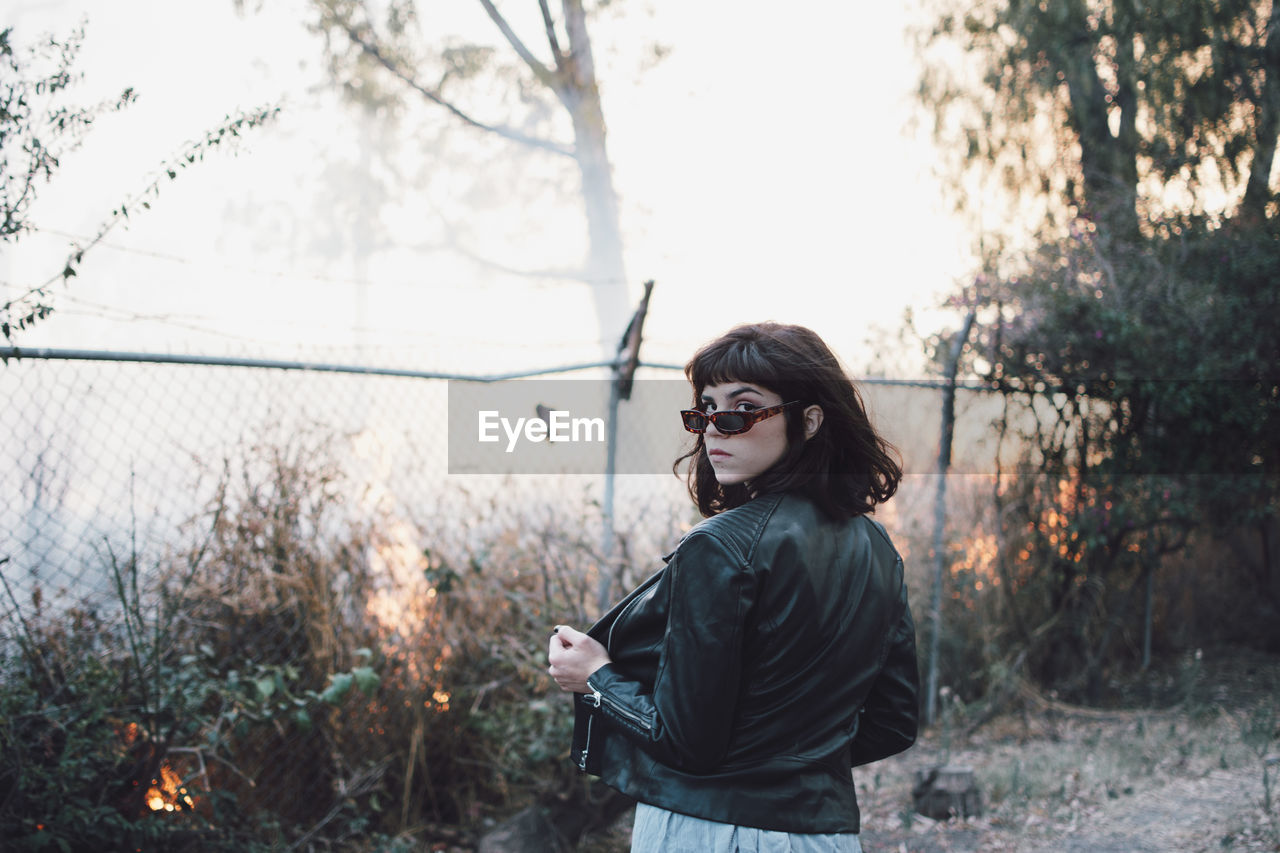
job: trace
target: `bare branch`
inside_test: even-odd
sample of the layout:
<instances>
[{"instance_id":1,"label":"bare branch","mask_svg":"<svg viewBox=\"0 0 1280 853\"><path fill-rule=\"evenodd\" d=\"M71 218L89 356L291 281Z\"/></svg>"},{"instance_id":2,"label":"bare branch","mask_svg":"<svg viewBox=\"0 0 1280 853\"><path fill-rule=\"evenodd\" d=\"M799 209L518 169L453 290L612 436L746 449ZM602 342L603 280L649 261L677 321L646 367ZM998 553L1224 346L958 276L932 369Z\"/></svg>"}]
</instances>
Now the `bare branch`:
<instances>
[{"instance_id":1,"label":"bare branch","mask_svg":"<svg viewBox=\"0 0 1280 853\"><path fill-rule=\"evenodd\" d=\"M547 0L539 0L539 5L542 15L547 37L558 71L564 75L566 58L559 44L554 22L548 5Z\"/></svg>"},{"instance_id":2,"label":"bare branch","mask_svg":"<svg viewBox=\"0 0 1280 853\"><path fill-rule=\"evenodd\" d=\"M45 282L0 305L0 335L11 342L13 329L22 330L37 320L42 320L54 310L45 301L51 287L59 280L66 282L76 275L86 253L101 243L110 232L129 218L129 209L149 209L151 198L159 196L163 179L175 180L180 171L203 159L215 146L232 144L246 130L257 127L274 118L282 109L277 104L226 116L219 125L207 132L204 139L187 143L175 156L161 164L161 169L143 189L120 204L103 223L94 237L84 243L74 242L62 268ZM16 312L20 315L16 322L9 317Z\"/></svg>"},{"instance_id":3,"label":"bare branch","mask_svg":"<svg viewBox=\"0 0 1280 853\"><path fill-rule=\"evenodd\" d=\"M495 6L491 0L479 0L489 16L515 51L542 83L562 97L563 82L553 72L540 62L524 44Z\"/></svg>"},{"instance_id":4,"label":"bare branch","mask_svg":"<svg viewBox=\"0 0 1280 853\"><path fill-rule=\"evenodd\" d=\"M343 24L343 29L354 44L383 67L419 94L449 111L466 124L527 146L569 157L575 157L573 149L555 142L530 136L505 125L490 125L477 120L447 100L436 91L426 87L364 37L356 28L349 24Z\"/></svg>"},{"instance_id":5,"label":"bare branch","mask_svg":"<svg viewBox=\"0 0 1280 853\"><path fill-rule=\"evenodd\" d=\"M507 274L525 278L542 279L554 279L564 281L578 281L590 284L592 279L586 270L579 268L520 268L507 265L479 253L462 244L457 238L451 235L447 241L451 250L479 265Z\"/></svg>"},{"instance_id":6,"label":"bare branch","mask_svg":"<svg viewBox=\"0 0 1280 853\"><path fill-rule=\"evenodd\" d=\"M531 279L552 279L562 281L573 281L591 284L592 280L588 271L583 266L534 268L512 266L485 255L471 248L459 235L459 230L449 216L432 204L431 209L444 232L443 239L431 242L419 242L409 247L421 252L453 252L480 266L506 274Z\"/></svg>"}]
</instances>

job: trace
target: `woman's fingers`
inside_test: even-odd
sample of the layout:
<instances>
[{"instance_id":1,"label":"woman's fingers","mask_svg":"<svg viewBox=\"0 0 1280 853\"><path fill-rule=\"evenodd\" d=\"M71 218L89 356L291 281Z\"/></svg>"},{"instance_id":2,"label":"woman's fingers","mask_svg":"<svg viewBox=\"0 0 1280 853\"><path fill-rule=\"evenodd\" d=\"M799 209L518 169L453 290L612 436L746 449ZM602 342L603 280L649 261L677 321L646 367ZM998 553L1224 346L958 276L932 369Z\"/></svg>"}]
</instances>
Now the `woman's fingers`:
<instances>
[{"instance_id":1,"label":"woman's fingers","mask_svg":"<svg viewBox=\"0 0 1280 853\"><path fill-rule=\"evenodd\" d=\"M554 629L549 641L548 658L548 672L563 690L573 692L584 692L589 689L586 683L587 676L608 660L607 653L602 645L588 635L570 626L558 625Z\"/></svg>"},{"instance_id":2,"label":"woman's fingers","mask_svg":"<svg viewBox=\"0 0 1280 853\"><path fill-rule=\"evenodd\" d=\"M561 639L567 645L579 645L582 641L591 639L588 635L568 625L557 625L555 631L554 636Z\"/></svg>"},{"instance_id":3,"label":"woman's fingers","mask_svg":"<svg viewBox=\"0 0 1280 853\"><path fill-rule=\"evenodd\" d=\"M568 674L565 670L571 663L571 646L565 626L555 626L549 639L548 660L548 672L561 688L567 691L566 680Z\"/></svg>"}]
</instances>

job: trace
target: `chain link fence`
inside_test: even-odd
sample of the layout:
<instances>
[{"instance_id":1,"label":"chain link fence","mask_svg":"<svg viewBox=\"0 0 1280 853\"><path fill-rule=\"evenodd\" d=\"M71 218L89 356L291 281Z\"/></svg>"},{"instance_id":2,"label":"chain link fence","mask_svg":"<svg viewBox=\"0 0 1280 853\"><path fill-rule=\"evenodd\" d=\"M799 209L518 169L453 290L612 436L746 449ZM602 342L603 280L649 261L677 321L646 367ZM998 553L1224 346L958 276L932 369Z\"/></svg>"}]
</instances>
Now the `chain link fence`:
<instances>
[{"instance_id":1,"label":"chain link fence","mask_svg":"<svg viewBox=\"0 0 1280 853\"><path fill-rule=\"evenodd\" d=\"M111 553L154 553L178 546L178 533L206 510L230 464L246 462L256 446L322 438L337 453L353 485L384 473L388 492L407 502L420 500L427 485L441 476L441 454L434 452L443 438L412 426L428 422L427 413L445 406L443 384L405 378L239 366L25 358L8 362L0 376L6 403L1 417L6 438L0 482L0 526L5 532L6 578L19 601L39 586L47 594L90 596L109 592L101 567Z\"/></svg>"},{"instance_id":2,"label":"chain link fence","mask_svg":"<svg viewBox=\"0 0 1280 853\"><path fill-rule=\"evenodd\" d=\"M344 486L363 508L411 516L436 506L445 491L498 489L512 497L565 490L597 495L603 471L560 477L504 477L502 471L450 476L446 423L450 383L484 385L485 379L417 371L329 364L65 351L30 351L8 361L0 373L0 429L6 437L0 459L0 529L4 534L5 579L11 590L4 616L39 587L45 595L80 597L111 594L100 567L112 554L165 552L181 543L179 533L206 511L229 473L272 445L323 444ZM644 515L651 502L680 494L644 461L656 448L632 443L622 449L620 470L654 477L621 477L623 489L641 502L620 501L633 515ZM600 365L560 367L538 373L584 372Z\"/></svg>"},{"instance_id":3,"label":"chain link fence","mask_svg":"<svg viewBox=\"0 0 1280 853\"><path fill-rule=\"evenodd\" d=\"M25 601L38 586L46 597L110 595L101 567L113 554L166 552L182 542L177 535L208 509L228 471L269 446L305 442L324 445L359 506L415 517L449 491L499 489L513 500L565 491L598 501L605 469L559 476L504 476L500 470L451 476L446 417L450 402L449 384L483 386L488 378L352 365L68 351L29 351L0 369L0 430L5 437L0 458L0 526L5 580L11 591L0 612L11 621L15 598ZM658 433L674 416L665 408L655 413L643 402L623 403L615 488L621 489L616 522L625 530L663 504L684 501L683 487L666 467L682 449L683 432ZM869 404L906 457L908 474L931 473L939 426L937 383L864 379ZM993 453L982 435L985 423L975 419L976 431L958 436L957 472L984 472ZM602 367L570 365L534 373L570 375ZM650 376L679 376L671 366L649 366ZM685 387L681 379L649 385ZM503 446L508 436L494 429Z\"/></svg>"},{"instance_id":4,"label":"chain link fence","mask_svg":"<svg viewBox=\"0 0 1280 853\"><path fill-rule=\"evenodd\" d=\"M479 759L419 717L401 720L394 704L437 715L465 700L469 713L480 715L503 689L525 710L544 663L520 638L564 618L591 619L601 598L643 577L697 517L670 465L688 439L670 411L687 401L687 387L671 366L642 366L646 382L606 426L617 443L611 478L602 466L569 473L455 473L459 427L448 428L448 409L494 379L367 367L134 354L28 350L0 366L0 573L0 647L7 681L23 659L41 682L68 685L79 667L131 668L157 683L110 712L120 753L144 756L130 772L134 811L181 811L204 799L185 791L231 789L252 800L273 789L271 805L296 827L331 825L352 791L393 790L402 797L400 823L469 817L493 788L510 793L512 766L528 756ZM931 383L867 382L862 387L884 430L902 449L910 475L932 472L940 424L938 387ZM905 552L927 537L934 478L908 476L888 520ZM988 460L983 410L962 406L956 471L981 474ZM473 630L491 616L499 621L475 643L480 659L515 661L506 676L445 679ZM565 398L565 377L592 377L584 387L609 388L608 365L574 365L547 371L546 404ZM564 734L535 714L536 730L501 734L506 748L532 751L544 736L552 758ZM342 700L366 687L374 701L358 729L315 726L318 713L356 715ZM492 599L432 608L437 595L487 582ZM217 686L177 693L193 667ZM467 782L468 767L488 763L490 779ZM353 757L381 752L390 757L365 767ZM386 746L398 726L406 732L404 746ZM54 686L46 701L65 701Z\"/></svg>"}]
</instances>

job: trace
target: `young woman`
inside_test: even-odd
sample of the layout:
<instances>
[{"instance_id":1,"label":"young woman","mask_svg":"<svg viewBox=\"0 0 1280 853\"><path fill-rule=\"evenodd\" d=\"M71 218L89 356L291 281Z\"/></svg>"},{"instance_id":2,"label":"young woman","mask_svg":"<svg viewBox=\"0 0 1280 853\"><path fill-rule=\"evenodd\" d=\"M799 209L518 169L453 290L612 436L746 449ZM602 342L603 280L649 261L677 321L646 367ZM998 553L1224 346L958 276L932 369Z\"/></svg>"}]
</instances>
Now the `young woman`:
<instances>
[{"instance_id":1,"label":"young woman","mask_svg":"<svg viewBox=\"0 0 1280 853\"><path fill-rule=\"evenodd\" d=\"M856 389L824 341L806 327L761 324L735 328L696 353L685 369L694 392L692 409L681 412L684 427L698 436L689 459L688 491L706 519L687 534L662 567L586 632L558 625L550 640L549 672L561 687L576 694L573 756L580 766L638 801L632 851L858 851L859 813L850 768L895 754L914 743L918 712L915 642L901 559L881 525L869 518L876 505L892 497L902 473L892 447L874 431Z\"/></svg>"}]
</instances>

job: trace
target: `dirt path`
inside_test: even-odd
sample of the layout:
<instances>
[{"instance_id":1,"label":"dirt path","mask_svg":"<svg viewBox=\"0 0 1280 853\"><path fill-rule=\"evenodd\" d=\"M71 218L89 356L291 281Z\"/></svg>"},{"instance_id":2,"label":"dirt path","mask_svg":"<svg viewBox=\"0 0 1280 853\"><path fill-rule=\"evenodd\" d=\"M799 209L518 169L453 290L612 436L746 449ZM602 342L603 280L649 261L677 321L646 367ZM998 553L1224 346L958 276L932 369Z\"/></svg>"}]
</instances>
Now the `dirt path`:
<instances>
[{"instance_id":1,"label":"dirt path","mask_svg":"<svg viewBox=\"0 0 1280 853\"><path fill-rule=\"evenodd\" d=\"M1062 850L1078 851L1108 849L1138 851L1192 850L1206 848L1221 849L1223 839L1231 836L1233 827L1243 823L1245 804L1261 797L1261 784L1257 774L1244 771L1213 770L1203 777L1191 779L1179 778L1142 796L1119 801L1100 811L1091 838L1072 839Z\"/></svg>"},{"instance_id":2,"label":"dirt path","mask_svg":"<svg viewBox=\"0 0 1280 853\"><path fill-rule=\"evenodd\" d=\"M1172 763L1160 754L1160 744L1147 742L1151 764L1123 776L1111 775L1112 783L1096 784L1096 777L1121 772L1130 765L1118 761L1094 778L1086 769L1108 751L1135 750L1135 743L1101 737L1097 746L1087 747L1074 735L1047 744L1063 766L1078 765L1086 770L1064 774L1057 788L1040 796L1008 797L990 807L984 816L963 821L937 822L914 817L909 828L903 825L910 790L901 786L899 777L863 798L868 806L862 841L867 853L1164 853L1171 851L1280 851L1280 815L1273 806L1273 823L1262 812L1263 789L1260 763L1250 761L1235 744L1208 731L1201 734L1202 743ZM1026 742L1011 751L1006 744L964 752L965 761L998 787L1002 765L1020 749L1052 776L1053 762L1042 758L1046 744ZM926 742L913 763L919 767L932 751ZM1183 733L1182 726L1170 726L1170 730Z\"/></svg>"},{"instance_id":3,"label":"dirt path","mask_svg":"<svg viewBox=\"0 0 1280 853\"><path fill-rule=\"evenodd\" d=\"M915 820L911 829L864 829L863 842L867 853L917 853L1008 851L1012 853L1166 853L1170 851L1269 850L1280 848L1266 845L1266 838L1241 837L1242 828L1250 824L1251 804L1262 798L1261 777L1244 770L1214 770L1198 778L1174 778L1167 783L1095 804L1069 801L1054 813L1045 814L1036 808L1017 821L993 817L946 823Z\"/></svg>"}]
</instances>

